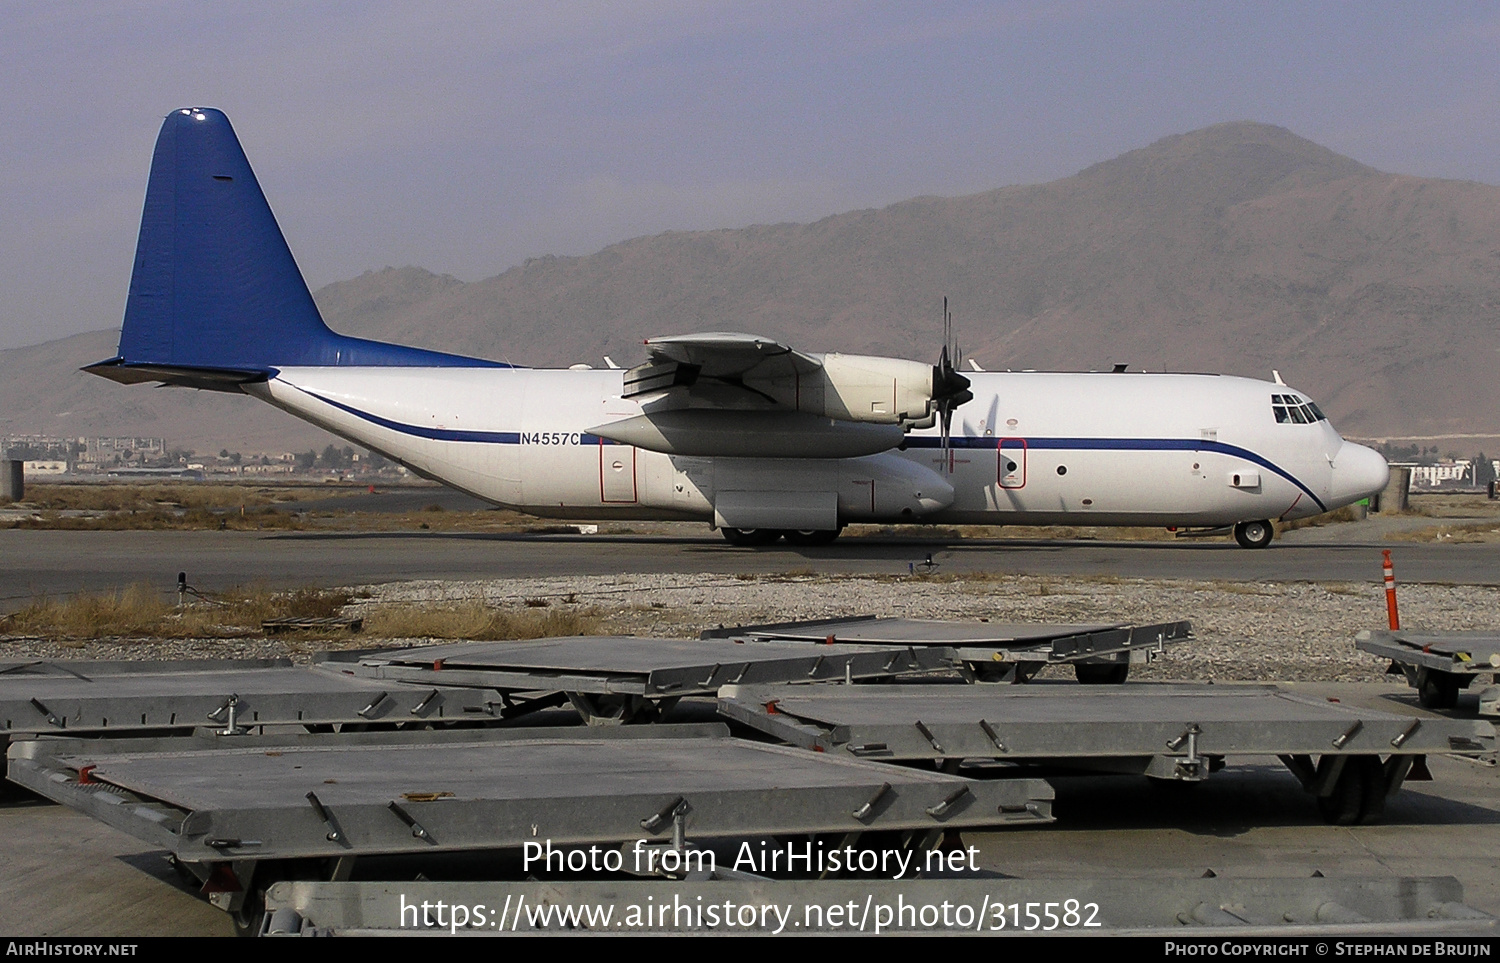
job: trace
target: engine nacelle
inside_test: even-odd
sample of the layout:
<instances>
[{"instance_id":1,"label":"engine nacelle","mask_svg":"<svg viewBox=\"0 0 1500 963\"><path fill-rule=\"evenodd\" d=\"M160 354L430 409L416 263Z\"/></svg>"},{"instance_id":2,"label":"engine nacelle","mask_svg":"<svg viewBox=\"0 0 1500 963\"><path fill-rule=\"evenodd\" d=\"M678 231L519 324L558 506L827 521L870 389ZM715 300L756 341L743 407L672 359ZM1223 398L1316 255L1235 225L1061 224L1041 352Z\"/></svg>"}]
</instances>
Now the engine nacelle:
<instances>
[{"instance_id":1,"label":"engine nacelle","mask_svg":"<svg viewBox=\"0 0 1500 963\"><path fill-rule=\"evenodd\" d=\"M794 374L771 378L757 378L753 372L744 379L746 386L762 392L791 409L838 420L884 424L904 424L924 419L931 414L934 388L934 368L929 364L894 358L829 353L821 356L821 369L809 374Z\"/></svg>"}]
</instances>

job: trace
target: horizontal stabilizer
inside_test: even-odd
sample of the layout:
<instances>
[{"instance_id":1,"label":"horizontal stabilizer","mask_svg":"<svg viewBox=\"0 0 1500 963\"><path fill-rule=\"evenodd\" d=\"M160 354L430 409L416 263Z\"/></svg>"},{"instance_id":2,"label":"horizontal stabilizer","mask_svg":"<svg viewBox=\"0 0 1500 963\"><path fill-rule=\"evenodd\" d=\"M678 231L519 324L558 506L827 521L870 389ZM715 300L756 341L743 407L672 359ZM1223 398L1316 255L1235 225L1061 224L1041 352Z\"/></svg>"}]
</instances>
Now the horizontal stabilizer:
<instances>
[{"instance_id":1,"label":"horizontal stabilizer","mask_svg":"<svg viewBox=\"0 0 1500 963\"><path fill-rule=\"evenodd\" d=\"M258 370L211 369L142 364L130 365L117 358L84 367L83 371L103 377L121 384L135 384L157 382L162 384L220 391L239 392L243 384L266 381L268 373Z\"/></svg>"}]
</instances>

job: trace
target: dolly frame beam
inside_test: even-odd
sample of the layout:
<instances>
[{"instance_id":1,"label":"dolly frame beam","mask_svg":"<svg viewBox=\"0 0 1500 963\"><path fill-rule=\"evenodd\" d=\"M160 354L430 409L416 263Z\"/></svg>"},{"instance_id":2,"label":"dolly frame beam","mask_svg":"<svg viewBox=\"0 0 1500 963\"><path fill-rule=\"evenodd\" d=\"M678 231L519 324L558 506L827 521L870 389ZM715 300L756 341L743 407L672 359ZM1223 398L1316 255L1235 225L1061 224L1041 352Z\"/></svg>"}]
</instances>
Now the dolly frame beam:
<instances>
[{"instance_id":1,"label":"dolly frame beam","mask_svg":"<svg viewBox=\"0 0 1500 963\"><path fill-rule=\"evenodd\" d=\"M1278 756L1317 799L1324 818L1338 824L1373 821L1383 813L1384 799L1396 792L1413 769L1424 775L1426 754L1485 755L1496 751L1495 730L1489 722L1402 716L1301 697L1271 686L1171 685L1124 686L1107 690L1055 686L1000 690L953 686L827 687L797 690L774 687L726 687L720 691L719 713L793 745L819 752L915 764L937 764L955 772L963 760L1139 774L1172 781L1202 781L1234 756Z\"/></svg>"},{"instance_id":2,"label":"dolly frame beam","mask_svg":"<svg viewBox=\"0 0 1500 963\"><path fill-rule=\"evenodd\" d=\"M697 881L370 883L279 882L266 892L265 935L518 935L569 931L587 906L595 933L746 933L794 935L808 932L927 935L1081 934L1162 938L1352 936L1494 937L1496 919L1466 904L1462 885L1452 877L1315 878L1098 879L738 880ZM693 907L694 913L671 913L676 906ZM712 917L701 910L711 904L719 911Z\"/></svg>"},{"instance_id":3,"label":"dolly frame beam","mask_svg":"<svg viewBox=\"0 0 1500 963\"><path fill-rule=\"evenodd\" d=\"M271 726L325 726L404 725L492 719L513 714L513 701L499 693L469 688L412 687L292 665L289 659L266 660L192 660L165 663L96 661L15 663L0 670L0 734L14 738L25 733L89 733L108 736L191 730L210 725L233 731Z\"/></svg>"}]
</instances>

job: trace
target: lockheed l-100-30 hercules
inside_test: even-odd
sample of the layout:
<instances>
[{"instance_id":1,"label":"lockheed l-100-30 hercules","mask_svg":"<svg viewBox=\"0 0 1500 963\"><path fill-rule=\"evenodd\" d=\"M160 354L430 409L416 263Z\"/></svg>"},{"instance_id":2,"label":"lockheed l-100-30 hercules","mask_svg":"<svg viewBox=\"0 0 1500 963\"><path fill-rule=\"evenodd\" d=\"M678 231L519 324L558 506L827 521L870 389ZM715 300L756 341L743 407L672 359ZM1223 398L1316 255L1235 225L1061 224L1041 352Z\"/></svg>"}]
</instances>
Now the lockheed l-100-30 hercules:
<instances>
[{"instance_id":1,"label":"lockheed l-100-30 hercules","mask_svg":"<svg viewBox=\"0 0 1500 963\"><path fill-rule=\"evenodd\" d=\"M1089 524L1229 528L1247 548L1269 544L1275 520L1310 516L1361 500L1385 487L1388 469L1378 452L1343 440L1307 395L1277 382L1198 374L958 372L945 343L939 363L800 351L771 339L728 332L649 339L645 363L623 369L535 369L338 335L325 325L225 114L209 108L186 108L168 115L155 148L118 356L85 369L123 383L154 382L249 394L480 499L536 515L580 519L696 519L709 522L735 544L830 542L847 523Z\"/></svg>"}]
</instances>

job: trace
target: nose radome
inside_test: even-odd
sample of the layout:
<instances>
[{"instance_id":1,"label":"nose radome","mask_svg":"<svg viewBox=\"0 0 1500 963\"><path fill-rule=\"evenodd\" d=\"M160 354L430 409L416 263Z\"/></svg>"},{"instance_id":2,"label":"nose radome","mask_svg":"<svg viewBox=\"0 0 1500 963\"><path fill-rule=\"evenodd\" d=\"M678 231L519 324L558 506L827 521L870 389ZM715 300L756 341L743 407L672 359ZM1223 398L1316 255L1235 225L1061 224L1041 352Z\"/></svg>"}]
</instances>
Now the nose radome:
<instances>
[{"instance_id":1,"label":"nose radome","mask_svg":"<svg viewBox=\"0 0 1500 963\"><path fill-rule=\"evenodd\" d=\"M1389 467L1384 457L1373 449L1345 441L1341 446L1333 462L1330 507L1337 507L1358 501L1383 490L1389 479Z\"/></svg>"}]
</instances>

